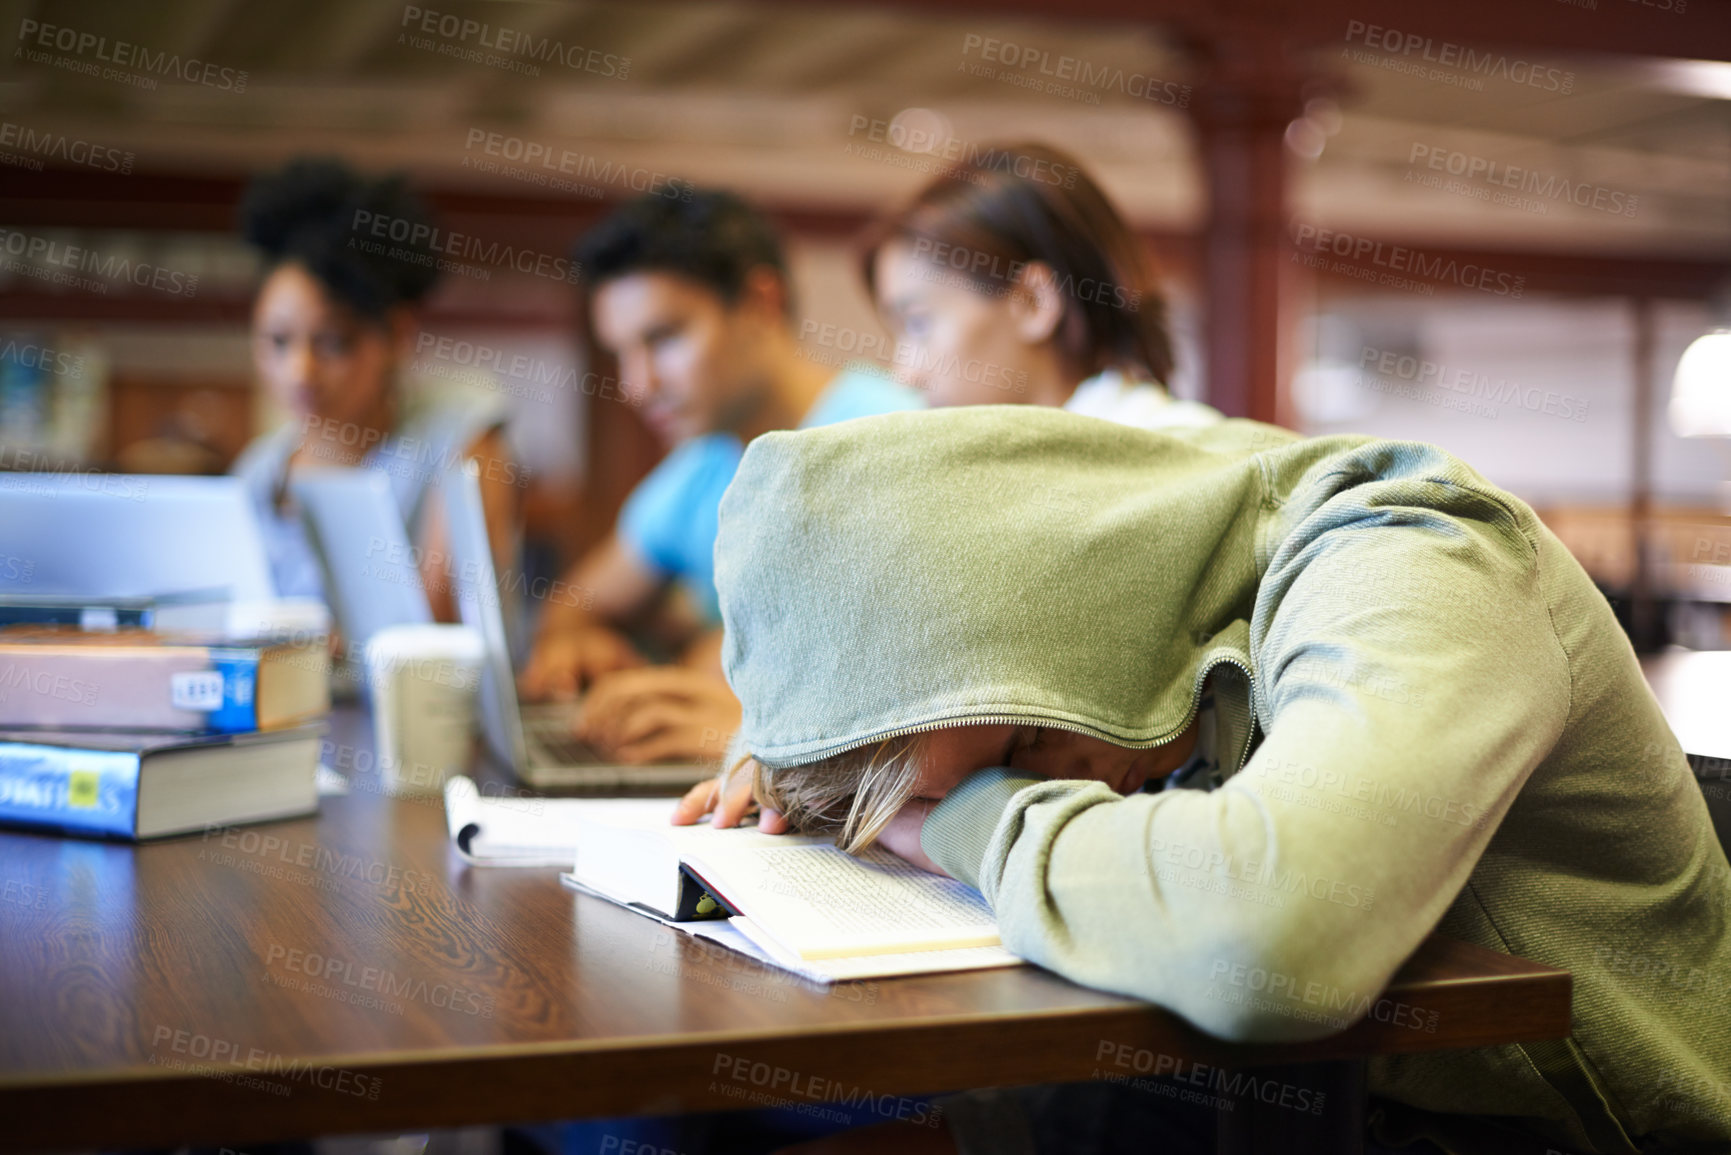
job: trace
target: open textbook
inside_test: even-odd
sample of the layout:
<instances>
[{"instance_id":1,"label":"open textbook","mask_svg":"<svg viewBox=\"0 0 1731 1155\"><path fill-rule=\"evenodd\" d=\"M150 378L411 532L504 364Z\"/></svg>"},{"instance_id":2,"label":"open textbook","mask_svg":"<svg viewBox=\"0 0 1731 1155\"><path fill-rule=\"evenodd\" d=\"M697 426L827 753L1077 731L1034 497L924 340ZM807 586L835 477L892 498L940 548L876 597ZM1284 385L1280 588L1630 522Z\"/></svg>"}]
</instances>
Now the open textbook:
<instances>
[{"instance_id":1,"label":"open textbook","mask_svg":"<svg viewBox=\"0 0 1731 1155\"><path fill-rule=\"evenodd\" d=\"M754 830L670 825L674 799L590 801L574 816L576 854L566 883L670 925L822 982L1015 965L1022 961L1002 947L991 911L977 891L958 881L924 872L879 847L855 857L838 850L829 838L762 834Z\"/></svg>"}]
</instances>

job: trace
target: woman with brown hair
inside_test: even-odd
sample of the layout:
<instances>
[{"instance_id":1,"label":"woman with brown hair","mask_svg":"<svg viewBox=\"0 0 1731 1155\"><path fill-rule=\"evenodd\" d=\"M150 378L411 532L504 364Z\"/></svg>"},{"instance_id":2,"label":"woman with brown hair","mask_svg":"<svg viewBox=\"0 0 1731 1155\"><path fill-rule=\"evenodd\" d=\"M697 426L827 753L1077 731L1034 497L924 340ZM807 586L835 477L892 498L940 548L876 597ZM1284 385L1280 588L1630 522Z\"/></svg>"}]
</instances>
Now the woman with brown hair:
<instances>
[{"instance_id":1,"label":"woman with brown hair","mask_svg":"<svg viewBox=\"0 0 1731 1155\"><path fill-rule=\"evenodd\" d=\"M1165 307L1138 239L1099 187L1069 155L1041 144L986 147L923 188L911 201L878 224L862 257L862 273L887 327L897 339L895 359L901 376L924 391L934 406L1004 403L1042 404L1146 428L1210 424L1220 415L1203 404L1172 399L1164 386L1174 365Z\"/></svg>"}]
</instances>

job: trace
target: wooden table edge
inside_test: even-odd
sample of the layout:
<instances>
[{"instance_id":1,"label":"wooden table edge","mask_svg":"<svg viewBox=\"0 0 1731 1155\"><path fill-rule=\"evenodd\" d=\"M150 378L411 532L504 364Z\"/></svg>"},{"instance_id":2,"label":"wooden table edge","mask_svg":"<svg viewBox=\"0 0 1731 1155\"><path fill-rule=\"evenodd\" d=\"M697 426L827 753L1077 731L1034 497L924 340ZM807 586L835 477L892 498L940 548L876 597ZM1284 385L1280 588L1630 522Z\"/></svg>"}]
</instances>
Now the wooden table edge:
<instances>
[{"instance_id":1,"label":"wooden table edge","mask_svg":"<svg viewBox=\"0 0 1731 1155\"><path fill-rule=\"evenodd\" d=\"M230 1080L270 1076L243 1066L217 1066L195 1071L134 1067L0 1079L0 1114L11 1122L0 1134L0 1151L40 1151L122 1145L177 1145L188 1141L230 1144L397 1129L751 1108L765 1096L812 1109L828 1100L787 1096L784 1083L816 1085L845 1100L851 1090L897 1099L971 1086L1078 1081L1100 1076L1102 1055L1165 1054L1222 1067L1357 1059L1567 1037L1570 1030L1570 975L1520 959L1513 974L1436 983L1404 1003L1415 1016L1435 1015L1435 1031L1366 1020L1338 1034L1302 1044L1238 1044L1211 1038L1161 1008L1128 1000L1117 1006L1056 1009L1034 1018L1012 1011L933 1017L910 1022L840 1024L799 1033L768 1029L425 1049L326 1056L300 1062L350 1088L346 1091L297 1084L282 1096ZM1457 1031L1448 1022L1484 993L1486 983L1528 987L1520 1013L1500 1017L1493 1030ZM1076 1027L1093 1020L1099 1039L1091 1048L1075 1046ZM1403 984L1395 983L1381 1000L1402 1003ZM189 1133L187 1112L196 1103L202 1123ZM762 1087L740 1074L769 1072Z\"/></svg>"}]
</instances>

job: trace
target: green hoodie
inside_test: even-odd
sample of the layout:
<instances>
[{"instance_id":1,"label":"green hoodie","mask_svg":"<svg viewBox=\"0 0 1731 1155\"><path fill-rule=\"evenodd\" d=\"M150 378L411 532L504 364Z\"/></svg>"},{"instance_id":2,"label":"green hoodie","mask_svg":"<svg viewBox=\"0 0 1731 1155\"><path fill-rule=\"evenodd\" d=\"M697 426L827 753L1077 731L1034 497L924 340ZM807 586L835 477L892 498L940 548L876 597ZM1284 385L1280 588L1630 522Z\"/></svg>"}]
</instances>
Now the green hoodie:
<instances>
[{"instance_id":1,"label":"green hoodie","mask_svg":"<svg viewBox=\"0 0 1731 1155\"><path fill-rule=\"evenodd\" d=\"M894 734L967 722L1008 721L1064 727L1132 746L1156 746L1183 733L1211 684L1224 785L1119 796L1102 783L1037 780L1003 768L973 774L932 812L921 841L934 861L987 896L1009 948L1080 983L1150 999L1224 1039L1274 1041L1329 1035L1362 1014L1400 964L1431 931L1571 970L1575 1015L1571 1040L1380 1059L1371 1066L1375 1092L1439 1116L1509 1116L1561 1144L1598 1152L1731 1151L1731 873L1694 780L1602 595L1527 506L1433 446L1349 437L1304 440L1250 421L1155 433L1025 405L890 415L755 439L722 503L715 564L726 633L724 667L744 710L736 745L771 769L805 763Z\"/></svg>"}]
</instances>

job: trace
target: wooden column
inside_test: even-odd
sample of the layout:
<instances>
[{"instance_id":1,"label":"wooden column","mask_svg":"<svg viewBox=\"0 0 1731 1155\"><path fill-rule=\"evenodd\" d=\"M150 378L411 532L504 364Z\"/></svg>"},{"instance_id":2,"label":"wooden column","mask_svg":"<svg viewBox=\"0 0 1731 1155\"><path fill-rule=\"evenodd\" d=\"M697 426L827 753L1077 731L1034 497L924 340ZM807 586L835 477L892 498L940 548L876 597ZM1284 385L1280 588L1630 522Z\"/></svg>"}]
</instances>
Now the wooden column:
<instances>
[{"instance_id":1,"label":"wooden column","mask_svg":"<svg viewBox=\"0 0 1731 1155\"><path fill-rule=\"evenodd\" d=\"M1289 154L1284 141L1288 124L1301 113L1303 77L1288 60L1283 42L1269 30L1233 27L1193 43L1193 52L1204 67L1189 111L1198 130L1199 157L1207 185L1208 213L1203 235L1204 337L1208 401L1226 414L1276 422L1283 408L1282 347L1287 322L1281 290L1290 260L1286 189Z\"/></svg>"},{"instance_id":2,"label":"wooden column","mask_svg":"<svg viewBox=\"0 0 1731 1155\"><path fill-rule=\"evenodd\" d=\"M1631 376L1632 386L1630 524L1632 559L1629 599L1629 633L1637 652L1655 652L1663 644L1663 627L1650 554L1652 502L1652 459L1654 392L1653 368L1655 333L1653 301L1641 295L1631 300L1632 314Z\"/></svg>"}]
</instances>

